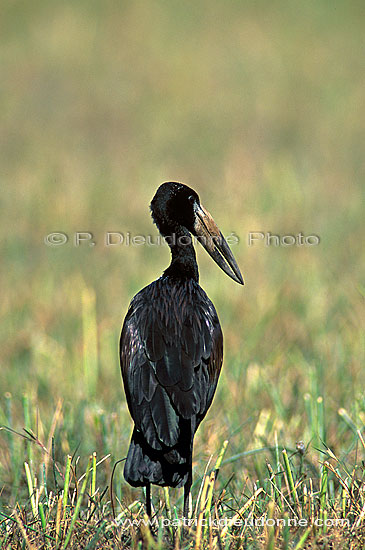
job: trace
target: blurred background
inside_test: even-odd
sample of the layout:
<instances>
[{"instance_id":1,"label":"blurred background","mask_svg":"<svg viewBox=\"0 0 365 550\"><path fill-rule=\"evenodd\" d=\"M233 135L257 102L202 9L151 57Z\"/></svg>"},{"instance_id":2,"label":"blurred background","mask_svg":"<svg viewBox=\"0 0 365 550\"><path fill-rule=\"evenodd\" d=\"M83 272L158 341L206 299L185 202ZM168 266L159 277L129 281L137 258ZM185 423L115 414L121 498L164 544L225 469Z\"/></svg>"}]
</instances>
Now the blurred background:
<instances>
[{"instance_id":1,"label":"blurred background","mask_svg":"<svg viewBox=\"0 0 365 550\"><path fill-rule=\"evenodd\" d=\"M198 250L201 284L216 305L225 336L225 361L214 404L196 437L194 475L202 474L209 456L228 438L227 458L248 450L273 445L275 436L290 449L301 439L307 445L320 437L342 456L351 452L353 431L365 424L362 324L364 288L363 206L365 61L362 2L337 0L254 2L205 0L194 3L171 1L3 1L0 28L0 106L1 242L0 423L21 431L26 424L44 443L47 439L59 399L63 401L54 432L56 458L63 464L67 453L111 455L103 474L107 483L113 461L126 456L132 424L126 406L119 368L118 341L123 318L133 294L159 276L169 261L168 246L104 246L107 231L156 236L148 205L160 182L174 180L193 186L225 235L235 233L239 242L231 246L246 281L243 289L219 270L204 251ZM5 498L14 493L24 461L22 440L1 431L0 479ZM248 247L248 234L253 231L281 235L319 235L318 246L266 246L262 241ZM264 459L248 457L225 465L225 476L263 475ZM63 232L70 238L65 245L46 246L44 236L54 232ZM77 231L92 232L96 245L73 245ZM118 496L128 499L132 491L121 479ZM317 411L318 398L324 398L324 421Z\"/></svg>"}]
</instances>

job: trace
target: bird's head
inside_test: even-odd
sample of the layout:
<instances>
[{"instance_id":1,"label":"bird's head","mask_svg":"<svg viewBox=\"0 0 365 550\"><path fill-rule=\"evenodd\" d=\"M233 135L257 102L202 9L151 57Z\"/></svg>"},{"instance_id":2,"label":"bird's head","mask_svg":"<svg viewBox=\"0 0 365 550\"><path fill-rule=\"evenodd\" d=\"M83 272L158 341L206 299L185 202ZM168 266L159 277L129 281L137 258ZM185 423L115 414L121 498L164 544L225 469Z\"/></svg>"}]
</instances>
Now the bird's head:
<instances>
[{"instance_id":1,"label":"bird's head","mask_svg":"<svg viewBox=\"0 0 365 550\"><path fill-rule=\"evenodd\" d=\"M173 233L180 235L183 227L196 237L208 253L225 273L238 283L244 284L240 270L227 243L211 215L201 204L198 194L185 184L174 182L166 182L159 187L151 202L151 211L153 219L163 236L169 236Z\"/></svg>"}]
</instances>

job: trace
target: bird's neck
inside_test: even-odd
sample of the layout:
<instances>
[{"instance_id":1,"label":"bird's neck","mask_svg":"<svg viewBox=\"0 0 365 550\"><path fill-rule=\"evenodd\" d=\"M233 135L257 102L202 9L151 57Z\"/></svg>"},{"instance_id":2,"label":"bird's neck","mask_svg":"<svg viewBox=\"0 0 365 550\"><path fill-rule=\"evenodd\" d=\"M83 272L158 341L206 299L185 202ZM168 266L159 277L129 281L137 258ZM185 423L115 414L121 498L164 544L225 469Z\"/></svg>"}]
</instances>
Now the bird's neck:
<instances>
[{"instance_id":1,"label":"bird's neck","mask_svg":"<svg viewBox=\"0 0 365 550\"><path fill-rule=\"evenodd\" d=\"M164 276L169 276L178 279L192 279L198 282L199 280L199 274L195 251L190 233L182 228L177 231L164 236L170 248L171 254L171 262L169 267L164 272Z\"/></svg>"}]
</instances>

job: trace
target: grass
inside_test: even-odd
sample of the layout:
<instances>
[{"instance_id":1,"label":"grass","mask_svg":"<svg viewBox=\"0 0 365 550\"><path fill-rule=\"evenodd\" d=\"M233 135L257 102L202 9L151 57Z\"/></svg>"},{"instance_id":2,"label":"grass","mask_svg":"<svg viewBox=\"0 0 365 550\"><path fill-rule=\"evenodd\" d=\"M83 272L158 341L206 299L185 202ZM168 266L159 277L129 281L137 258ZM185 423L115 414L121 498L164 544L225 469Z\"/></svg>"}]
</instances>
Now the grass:
<instances>
[{"instance_id":1,"label":"grass","mask_svg":"<svg viewBox=\"0 0 365 550\"><path fill-rule=\"evenodd\" d=\"M102 4L81 1L57 3L4 2L0 56L2 112L0 162L2 178L1 254L0 417L0 548L246 548L250 549L361 548L364 544L364 428L365 424L363 315L364 285L363 214L363 72L361 2L259 2L253 5L235 2L200 2L188 7L176 2ZM160 182L173 179L184 181L196 189L226 236L233 232L239 239L232 247L247 284L243 289L233 283L198 249L201 283L217 307L225 337L224 365L215 400L195 439L191 517L197 520L186 530L176 524L182 513L182 492L152 488L156 522L150 531L144 524L143 493L128 486L122 476L123 462L116 466L110 495L113 466L126 455L132 427L122 388L117 349L120 327L131 297L160 274L168 262L168 250L162 246L104 246L106 231L157 236L147 206ZM248 232L320 236L318 246L266 246L262 241L248 247ZM47 247L44 236L60 231L68 235L67 244ZM96 244L75 246L75 232L91 232Z\"/></svg>"},{"instance_id":2,"label":"grass","mask_svg":"<svg viewBox=\"0 0 365 550\"><path fill-rule=\"evenodd\" d=\"M364 532L362 525L365 507L363 474L361 470L339 459L330 449L323 446L318 467L309 459L307 450L299 444L292 453L278 446L252 450L251 456L267 453L267 475L253 483L246 474L243 479L242 492L232 491L229 480L218 484L218 474L225 464L236 462L240 456L223 459L229 442L225 440L213 466L210 458L196 490L197 494L191 510L190 522L181 518L181 502L171 505L170 494L177 491L159 490L154 500L153 518L149 522L142 503L137 500L127 503L123 497L110 505L114 495L98 484L99 471L110 458L110 454L97 461L96 453L89 457L85 472L80 475L80 457L67 456L64 466L58 465L50 453L34 434L30 432L22 437L42 450L45 460L40 465L39 479L26 461L23 465L30 498L21 505L18 501L11 513L2 512L3 546L36 548L40 547L71 548L118 548L133 547L164 548L169 545L175 548L241 548L305 548L305 542L316 541L319 546L333 544L358 548L364 544ZM54 488L50 487L46 472L52 462ZM365 450L365 442L358 432L361 451Z\"/></svg>"}]
</instances>

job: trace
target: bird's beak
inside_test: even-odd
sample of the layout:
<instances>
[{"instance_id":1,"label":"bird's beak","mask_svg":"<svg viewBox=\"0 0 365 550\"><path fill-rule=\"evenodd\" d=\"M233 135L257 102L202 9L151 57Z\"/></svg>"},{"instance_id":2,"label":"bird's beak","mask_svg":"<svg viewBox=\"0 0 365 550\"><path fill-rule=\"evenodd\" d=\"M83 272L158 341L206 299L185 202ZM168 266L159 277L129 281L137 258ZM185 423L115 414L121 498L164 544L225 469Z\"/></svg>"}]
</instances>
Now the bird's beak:
<instances>
[{"instance_id":1,"label":"bird's beak","mask_svg":"<svg viewBox=\"0 0 365 550\"><path fill-rule=\"evenodd\" d=\"M243 277L231 251L227 243L211 215L203 206L196 203L195 206L195 214L194 231L199 241L208 253L225 273L238 283L244 285Z\"/></svg>"}]
</instances>

